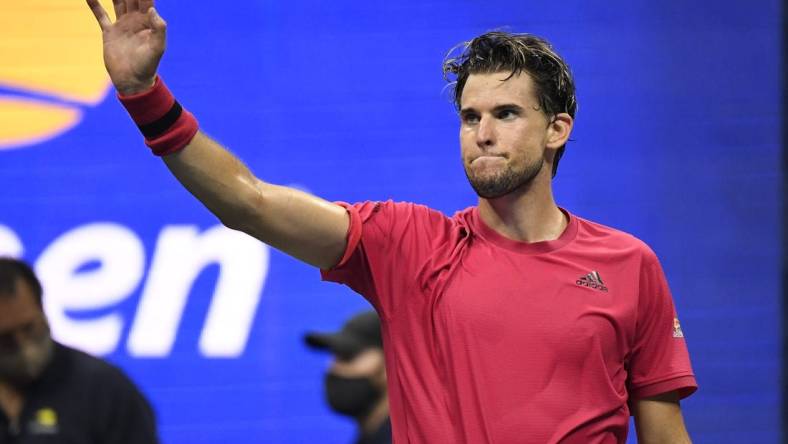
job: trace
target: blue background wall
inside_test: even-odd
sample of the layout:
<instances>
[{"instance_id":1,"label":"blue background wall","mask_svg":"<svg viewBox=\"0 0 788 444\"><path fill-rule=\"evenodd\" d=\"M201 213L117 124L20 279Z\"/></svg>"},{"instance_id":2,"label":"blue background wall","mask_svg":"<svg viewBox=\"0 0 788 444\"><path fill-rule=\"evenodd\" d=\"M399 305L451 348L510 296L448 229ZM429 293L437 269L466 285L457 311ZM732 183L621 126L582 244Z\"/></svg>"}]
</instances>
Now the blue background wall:
<instances>
[{"instance_id":1,"label":"blue background wall","mask_svg":"<svg viewBox=\"0 0 788 444\"><path fill-rule=\"evenodd\" d=\"M780 430L779 263L780 253L780 2L775 0L698 2L662 1L475 2L439 0L416 2L290 0L222 3L196 0L162 2L158 8L169 24L169 46L160 71L183 104L195 113L204 129L240 156L262 178L275 183L296 185L331 200L395 199L422 202L450 214L476 202L459 164L458 123L439 69L447 49L484 31L500 27L547 36L574 69L580 104L575 131L555 182L557 201L576 214L632 233L648 242L660 256L671 284L701 390L681 404L695 443L779 442ZM334 329L367 302L338 285L320 283L317 271L271 250L268 265L244 270L265 280L243 349L233 356L207 356L198 346L221 267L205 267L191 288L172 349L155 356L134 356L128 344L162 231L179 224L209 230L218 222L172 179L160 161L147 153L135 128L111 94L96 107L86 108L81 124L64 135L30 147L0 151L0 224L25 259L37 264L58 239L96 222L114 222L143 244L139 274L115 300L100 307L68 310L64 315L76 323L117 315L122 334L106 355L140 383L159 413L164 443L350 442L352 423L329 413L321 398L321 376L329 358L306 350L300 336L309 329ZM108 265L88 255L71 269L76 277L100 276Z\"/></svg>"}]
</instances>

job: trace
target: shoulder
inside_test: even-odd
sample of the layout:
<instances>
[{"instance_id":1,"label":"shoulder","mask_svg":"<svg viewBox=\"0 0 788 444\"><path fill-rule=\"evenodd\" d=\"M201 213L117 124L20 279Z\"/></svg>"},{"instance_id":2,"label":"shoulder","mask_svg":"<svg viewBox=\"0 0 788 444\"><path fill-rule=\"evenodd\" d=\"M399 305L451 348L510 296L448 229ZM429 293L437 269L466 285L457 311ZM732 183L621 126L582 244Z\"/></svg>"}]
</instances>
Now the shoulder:
<instances>
[{"instance_id":1,"label":"shoulder","mask_svg":"<svg viewBox=\"0 0 788 444\"><path fill-rule=\"evenodd\" d=\"M403 216L424 217L440 219L448 219L444 214L439 211L422 204L401 201L387 200L385 201L369 201L358 204L374 213L383 212Z\"/></svg>"},{"instance_id":2,"label":"shoulder","mask_svg":"<svg viewBox=\"0 0 788 444\"><path fill-rule=\"evenodd\" d=\"M410 202L398 202L391 200L384 201L367 201L350 204L340 202L339 204L346 208L351 214L355 213L363 224L404 227L409 225L422 227L437 226L444 224L450 224L452 220L439 211L424 205Z\"/></svg>"},{"instance_id":3,"label":"shoulder","mask_svg":"<svg viewBox=\"0 0 788 444\"><path fill-rule=\"evenodd\" d=\"M629 255L650 263L657 261L657 257L654 251L647 243L635 236L627 232L573 215L571 216L577 219L578 227L578 232L577 239L578 243L591 247L602 248L609 252Z\"/></svg>"},{"instance_id":4,"label":"shoulder","mask_svg":"<svg viewBox=\"0 0 788 444\"><path fill-rule=\"evenodd\" d=\"M69 363L70 371L76 378L88 381L93 385L97 385L102 390L112 387L136 390L132 382L120 368L104 360L62 344L57 344L60 353L64 355Z\"/></svg>"}]
</instances>

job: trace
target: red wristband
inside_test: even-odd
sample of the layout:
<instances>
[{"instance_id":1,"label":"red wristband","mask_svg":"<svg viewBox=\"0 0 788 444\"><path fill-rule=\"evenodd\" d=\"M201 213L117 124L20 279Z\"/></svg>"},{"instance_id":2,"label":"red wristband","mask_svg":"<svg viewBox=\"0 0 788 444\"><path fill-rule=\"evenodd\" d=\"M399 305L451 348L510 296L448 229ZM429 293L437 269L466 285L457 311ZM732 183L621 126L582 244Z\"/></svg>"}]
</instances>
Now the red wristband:
<instances>
[{"instance_id":1,"label":"red wristband","mask_svg":"<svg viewBox=\"0 0 788 444\"><path fill-rule=\"evenodd\" d=\"M126 109L145 137L145 142L152 150L155 155L161 156L171 154L181 150L190 142L199 129L198 123L193 115L181 107L159 76L157 76L153 87L141 93L127 96L117 95L120 101Z\"/></svg>"}]
</instances>

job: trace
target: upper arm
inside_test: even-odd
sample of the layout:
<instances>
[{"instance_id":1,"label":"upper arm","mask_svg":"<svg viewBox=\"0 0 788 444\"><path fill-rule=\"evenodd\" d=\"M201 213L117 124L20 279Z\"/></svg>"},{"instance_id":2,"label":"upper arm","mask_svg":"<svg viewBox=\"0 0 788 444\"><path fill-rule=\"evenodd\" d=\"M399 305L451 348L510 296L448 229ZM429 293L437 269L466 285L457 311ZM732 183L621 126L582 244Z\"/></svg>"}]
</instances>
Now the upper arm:
<instances>
[{"instance_id":1,"label":"upper arm","mask_svg":"<svg viewBox=\"0 0 788 444\"><path fill-rule=\"evenodd\" d=\"M632 399L642 399L677 390L681 399L696 391L697 385L692 369L685 338L680 326L667 281L656 257L651 250L646 250L641 265L637 301L636 322L632 336L630 354L626 357L627 373L627 389Z\"/></svg>"},{"instance_id":2,"label":"upper arm","mask_svg":"<svg viewBox=\"0 0 788 444\"><path fill-rule=\"evenodd\" d=\"M691 441L685 427L680 407L678 393L675 391L647 398L637 399L632 404L632 410L639 444L689 444Z\"/></svg>"},{"instance_id":3,"label":"upper arm","mask_svg":"<svg viewBox=\"0 0 788 444\"><path fill-rule=\"evenodd\" d=\"M296 189L259 182L261 199L257 213L251 216L250 224L245 231L272 246L298 259L323 269L329 269L339 262L346 248L350 217L346 209L341 206Z\"/></svg>"},{"instance_id":4,"label":"upper arm","mask_svg":"<svg viewBox=\"0 0 788 444\"><path fill-rule=\"evenodd\" d=\"M203 133L199 131L184 150L164 157L165 163L178 180L228 227L243 231L278 249L305 262L323 268L329 268L337 264L344 253L349 222L349 216L344 208L296 189L269 184L257 179L241 161L226 149Z\"/></svg>"}]
</instances>

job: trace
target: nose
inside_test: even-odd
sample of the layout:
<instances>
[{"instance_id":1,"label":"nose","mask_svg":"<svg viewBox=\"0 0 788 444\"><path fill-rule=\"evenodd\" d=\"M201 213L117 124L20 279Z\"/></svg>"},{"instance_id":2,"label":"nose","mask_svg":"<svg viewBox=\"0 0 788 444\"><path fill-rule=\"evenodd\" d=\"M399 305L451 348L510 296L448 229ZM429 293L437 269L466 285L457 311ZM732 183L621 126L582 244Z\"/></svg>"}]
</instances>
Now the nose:
<instances>
[{"instance_id":1,"label":"nose","mask_svg":"<svg viewBox=\"0 0 788 444\"><path fill-rule=\"evenodd\" d=\"M494 146L496 141L496 134L494 122L494 119L484 116L481 118L477 127L476 136L476 143L481 148L488 148Z\"/></svg>"}]
</instances>

